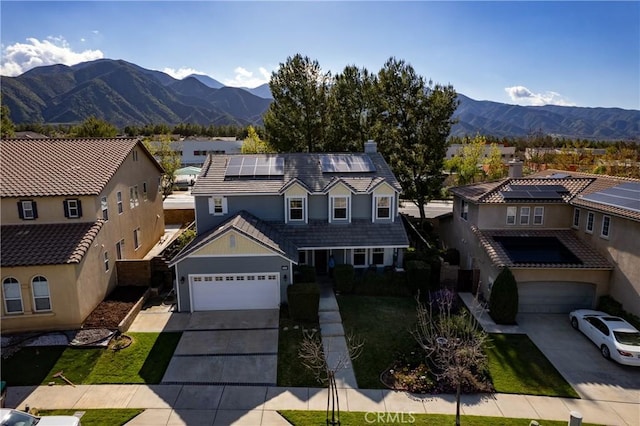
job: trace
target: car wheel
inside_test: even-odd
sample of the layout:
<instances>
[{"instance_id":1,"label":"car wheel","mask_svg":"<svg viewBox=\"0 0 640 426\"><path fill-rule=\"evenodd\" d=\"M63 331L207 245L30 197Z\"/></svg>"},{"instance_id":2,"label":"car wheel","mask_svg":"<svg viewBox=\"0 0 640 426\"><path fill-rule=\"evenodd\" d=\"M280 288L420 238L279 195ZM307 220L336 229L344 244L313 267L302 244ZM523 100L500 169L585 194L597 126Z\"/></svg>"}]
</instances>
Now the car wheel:
<instances>
[{"instance_id":1,"label":"car wheel","mask_svg":"<svg viewBox=\"0 0 640 426\"><path fill-rule=\"evenodd\" d=\"M578 330L579 328L579 326L578 321L576 317L572 317L571 320L571 324L574 329Z\"/></svg>"},{"instance_id":2,"label":"car wheel","mask_svg":"<svg viewBox=\"0 0 640 426\"><path fill-rule=\"evenodd\" d=\"M606 359L610 359L610 352L607 346L606 345L602 345L601 349L601 353L604 358Z\"/></svg>"}]
</instances>

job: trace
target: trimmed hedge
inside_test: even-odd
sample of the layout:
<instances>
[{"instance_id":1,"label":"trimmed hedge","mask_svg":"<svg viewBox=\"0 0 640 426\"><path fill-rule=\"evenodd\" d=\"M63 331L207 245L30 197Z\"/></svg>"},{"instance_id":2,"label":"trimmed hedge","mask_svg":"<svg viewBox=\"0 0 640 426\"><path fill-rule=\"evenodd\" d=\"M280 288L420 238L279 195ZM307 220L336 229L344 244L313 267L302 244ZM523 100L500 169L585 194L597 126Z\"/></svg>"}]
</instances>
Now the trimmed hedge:
<instances>
[{"instance_id":1,"label":"trimmed hedge","mask_svg":"<svg viewBox=\"0 0 640 426\"><path fill-rule=\"evenodd\" d=\"M517 283L512 273L508 267L504 267L497 277L493 284L490 295L489 304L489 313L492 319L498 324L515 324L518 311L519 297Z\"/></svg>"},{"instance_id":2,"label":"trimmed hedge","mask_svg":"<svg viewBox=\"0 0 640 426\"><path fill-rule=\"evenodd\" d=\"M316 270L314 266L308 265L299 265L295 272L296 276L295 278L295 282L306 283L311 283L316 282Z\"/></svg>"},{"instance_id":3,"label":"trimmed hedge","mask_svg":"<svg viewBox=\"0 0 640 426\"><path fill-rule=\"evenodd\" d=\"M610 296L606 295L600 297L599 300L597 309L601 311L605 312L611 315L620 317L626 320L635 327L640 330L640 317L628 312L623 309L622 304Z\"/></svg>"},{"instance_id":4,"label":"trimmed hedge","mask_svg":"<svg viewBox=\"0 0 640 426\"><path fill-rule=\"evenodd\" d=\"M335 266L333 274L334 274L335 287L337 291L344 293L349 293L353 291L354 284L355 280L355 270L353 265L345 264L341 264Z\"/></svg>"},{"instance_id":5,"label":"trimmed hedge","mask_svg":"<svg viewBox=\"0 0 640 426\"><path fill-rule=\"evenodd\" d=\"M318 319L320 292L319 286L314 282L312 283L296 283L288 286L287 291L288 307L290 316L293 320L307 322L312 322L317 323Z\"/></svg>"}]
</instances>

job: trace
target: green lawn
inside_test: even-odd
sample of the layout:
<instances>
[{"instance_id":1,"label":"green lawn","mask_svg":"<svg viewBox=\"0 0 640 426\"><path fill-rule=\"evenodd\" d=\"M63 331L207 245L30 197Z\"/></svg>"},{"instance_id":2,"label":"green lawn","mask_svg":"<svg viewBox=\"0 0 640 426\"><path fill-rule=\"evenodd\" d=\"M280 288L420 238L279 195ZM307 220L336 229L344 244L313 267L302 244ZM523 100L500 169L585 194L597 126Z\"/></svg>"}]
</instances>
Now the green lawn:
<instances>
[{"instance_id":1,"label":"green lawn","mask_svg":"<svg viewBox=\"0 0 640 426\"><path fill-rule=\"evenodd\" d=\"M85 411L85 413L82 417L81 422L83 426L102 426L106 425L113 426L120 426L125 424L145 410L141 409L99 409L77 410L67 410L39 410L39 416L64 415L72 415L78 411Z\"/></svg>"},{"instance_id":2,"label":"green lawn","mask_svg":"<svg viewBox=\"0 0 640 426\"><path fill-rule=\"evenodd\" d=\"M492 334L486 348L491 376L496 392L505 393L539 395L580 398L578 395L528 337L523 334Z\"/></svg>"},{"instance_id":3,"label":"green lawn","mask_svg":"<svg viewBox=\"0 0 640 426\"><path fill-rule=\"evenodd\" d=\"M280 316L280 327L279 331L277 381L278 386L301 387L321 387L322 385L316 381L313 375L307 368L302 365L298 356L299 346L303 336L302 332L303 328L309 329L312 328L319 330L319 325L293 321L289 316L286 306L282 306Z\"/></svg>"},{"instance_id":4,"label":"green lawn","mask_svg":"<svg viewBox=\"0 0 640 426\"><path fill-rule=\"evenodd\" d=\"M409 332L416 324L416 300L410 297L377 297L341 295L337 297L345 332L352 332L357 336L365 339L363 354L353 362L357 381L360 388L381 389L386 387L380 382L379 375L397 359L398 354L413 351L416 344Z\"/></svg>"},{"instance_id":5,"label":"green lawn","mask_svg":"<svg viewBox=\"0 0 640 426\"><path fill-rule=\"evenodd\" d=\"M384 425L408 425L450 426L455 423L455 415L425 414L394 413L340 412L341 426L359 426L367 424ZM326 413L322 411L301 411L283 410L278 412L294 426L326 426ZM463 415L460 422L466 426L529 426L531 419L523 419L496 417L474 416ZM567 421L538 420L541 425L548 426L567 426ZM583 422L583 426L595 426L595 425ZM378 415L382 416L379 420Z\"/></svg>"},{"instance_id":6,"label":"green lawn","mask_svg":"<svg viewBox=\"0 0 640 426\"><path fill-rule=\"evenodd\" d=\"M107 349L67 347L24 347L10 358L2 361L2 378L10 386L46 384L53 381L57 384L63 384L62 379L52 377L57 372L64 371L64 375L75 384L114 383L145 383L152 384L160 382L182 333L128 333L133 339L132 345L125 349L115 352Z\"/></svg>"}]
</instances>

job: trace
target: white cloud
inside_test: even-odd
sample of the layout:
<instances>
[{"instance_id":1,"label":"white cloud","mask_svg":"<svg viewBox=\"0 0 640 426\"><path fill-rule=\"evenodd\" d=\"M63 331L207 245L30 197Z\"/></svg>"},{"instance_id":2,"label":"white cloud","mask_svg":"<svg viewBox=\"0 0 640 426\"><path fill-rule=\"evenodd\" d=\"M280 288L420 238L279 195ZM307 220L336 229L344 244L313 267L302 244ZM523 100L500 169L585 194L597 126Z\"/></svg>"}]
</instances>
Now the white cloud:
<instances>
[{"instance_id":1,"label":"white cloud","mask_svg":"<svg viewBox=\"0 0 640 426\"><path fill-rule=\"evenodd\" d=\"M0 67L0 74L7 76L15 76L23 73L35 67L57 64L72 65L79 63L103 58L104 54L99 50L86 50L79 52L75 52L63 36L55 37L50 36L45 40L39 40L35 38L27 38L26 43L16 43L2 48L2 63Z\"/></svg>"},{"instance_id":2,"label":"white cloud","mask_svg":"<svg viewBox=\"0 0 640 426\"><path fill-rule=\"evenodd\" d=\"M161 71L167 74L176 79L182 79L192 74L199 74L201 75L206 73L192 68L184 67L176 69L166 67Z\"/></svg>"},{"instance_id":3,"label":"white cloud","mask_svg":"<svg viewBox=\"0 0 640 426\"><path fill-rule=\"evenodd\" d=\"M505 88L505 90L513 102L520 105L531 105L535 106L550 105L571 106L575 106L575 104L563 98L561 94L552 91L548 91L544 93L535 93L523 86L513 86Z\"/></svg>"},{"instance_id":4,"label":"white cloud","mask_svg":"<svg viewBox=\"0 0 640 426\"><path fill-rule=\"evenodd\" d=\"M254 72L248 70L242 67L238 67L234 69L235 76L231 79L226 79L222 82L227 86L236 87L244 87L253 88L269 82L271 74L265 67L258 67L258 75L254 76Z\"/></svg>"}]
</instances>

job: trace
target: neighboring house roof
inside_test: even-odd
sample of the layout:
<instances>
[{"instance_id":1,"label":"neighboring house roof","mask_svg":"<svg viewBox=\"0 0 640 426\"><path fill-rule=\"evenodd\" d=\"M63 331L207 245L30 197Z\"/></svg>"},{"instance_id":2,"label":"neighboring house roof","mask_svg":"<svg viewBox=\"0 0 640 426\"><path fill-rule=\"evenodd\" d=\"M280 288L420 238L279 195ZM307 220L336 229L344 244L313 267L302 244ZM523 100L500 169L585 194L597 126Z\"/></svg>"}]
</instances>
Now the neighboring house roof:
<instances>
[{"instance_id":1,"label":"neighboring house roof","mask_svg":"<svg viewBox=\"0 0 640 426\"><path fill-rule=\"evenodd\" d=\"M601 255L594 249L578 238L572 230L533 230L529 229L511 230L480 230L476 227L472 225L472 230L478 238L482 246L494 264L499 267L507 266L511 268L543 268L547 269L559 268L564 269L568 268L583 269L613 269L612 265ZM555 237L575 256L582 262L581 264L573 263L517 263L513 262L501 244L492 237L517 237L524 241L528 238L543 237Z\"/></svg>"},{"instance_id":2,"label":"neighboring house roof","mask_svg":"<svg viewBox=\"0 0 640 426\"><path fill-rule=\"evenodd\" d=\"M92 139L19 139L1 140L0 145L2 157L0 188L0 197L63 196L98 195L113 176L135 146L139 147L162 173L162 168L147 150L138 138L121 138L103 139L96 138Z\"/></svg>"},{"instance_id":3,"label":"neighboring house roof","mask_svg":"<svg viewBox=\"0 0 640 426\"><path fill-rule=\"evenodd\" d=\"M282 223L271 223L271 226L286 238L294 243L299 249L330 248L385 247L409 247L409 242L401 220L390 223L373 223L369 220L362 220L354 219L350 224L338 225L319 220L315 221L311 220L305 226L289 225Z\"/></svg>"},{"instance_id":4,"label":"neighboring house roof","mask_svg":"<svg viewBox=\"0 0 640 426\"><path fill-rule=\"evenodd\" d=\"M274 158L284 158L284 172L282 176L267 179L258 177L225 178L225 173L229 161L238 155L209 155L203 166L203 170L192 191L193 195L277 194L294 179L300 180L312 193L322 193L330 185L335 184L335 180L339 179L355 191L361 193L368 193L383 180L399 192L402 190L390 168L380 153L367 153L337 154L307 153L259 154L242 156L261 159ZM342 172L322 173L321 159L326 155L339 156L343 158L353 158L366 157L370 158L375 168L374 172Z\"/></svg>"},{"instance_id":5,"label":"neighboring house roof","mask_svg":"<svg viewBox=\"0 0 640 426\"><path fill-rule=\"evenodd\" d=\"M95 222L86 222L55 224L4 225L0 229L0 266L5 267L44 265L55 265L80 263L95 239L103 225L104 221L100 219Z\"/></svg>"},{"instance_id":6,"label":"neighboring house roof","mask_svg":"<svg viewBox=\"0 0 640 426\"><path fill-rule=\"evenodd\" d=\"M13 138L16 139L48 139L48 136L35 132L29 131L26 131L22 132L15 132Z\"/></svg>"},{"instance_id":7,"label":"neighboring house roof","mask_svg":"<svg viewBox=\"0 0 640 426\"><path fill-rule=\"evenodd\" d=\"M298 252L296 246L268 223L259 219L245 211L241 211L221 224L219 227L199 236L189 244L172 259L171 266L174 265L205 246L222 235L231 230L235 230L250 239L262 245L276 253L296 263L298 259Z\"/></svg>"}]
</instances>

